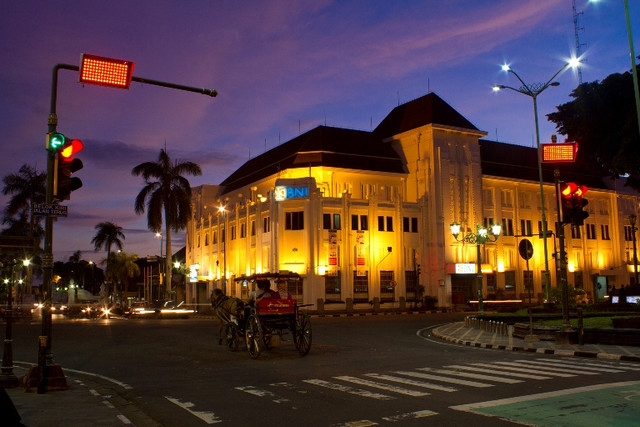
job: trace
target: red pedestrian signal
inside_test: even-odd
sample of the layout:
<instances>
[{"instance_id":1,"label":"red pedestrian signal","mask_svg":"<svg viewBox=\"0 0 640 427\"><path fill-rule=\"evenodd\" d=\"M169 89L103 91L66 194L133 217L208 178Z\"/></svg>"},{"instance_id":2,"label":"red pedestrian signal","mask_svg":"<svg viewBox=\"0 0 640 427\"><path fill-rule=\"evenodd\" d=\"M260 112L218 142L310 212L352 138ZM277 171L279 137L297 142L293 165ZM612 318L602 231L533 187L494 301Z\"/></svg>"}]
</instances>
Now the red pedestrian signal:
<instances>
[{"instance_id":1,"label":"red pedestrian signal","mask_svg":"<svg viewBox=\"0 0 640 427\"><path fill-rule=\"evenodd\" d=\"M98 56L97 55L83 54L81 60L79 79L80 83L85 83L94 84L118 88L128 89L133 73L134 63L129 61Z\"/></svg>"}]
</instances>

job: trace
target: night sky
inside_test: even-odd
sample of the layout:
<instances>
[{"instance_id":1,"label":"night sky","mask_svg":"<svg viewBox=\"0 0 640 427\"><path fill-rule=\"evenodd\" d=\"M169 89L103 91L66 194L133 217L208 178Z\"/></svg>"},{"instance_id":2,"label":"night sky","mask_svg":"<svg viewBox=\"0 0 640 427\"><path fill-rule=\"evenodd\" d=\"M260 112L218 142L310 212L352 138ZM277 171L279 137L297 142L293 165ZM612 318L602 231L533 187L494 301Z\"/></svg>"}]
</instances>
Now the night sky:
<instances>
[{"instance_id":1,"label":"night sky","mask_svg":"<svg viewBox=\"0 0 640 427\"><path fill-rule=\"evenodd\" d=\"M79 84L77 72L62 70L59 74L58 131L85 142L85 150L79 155L85 167L77 173L85 185L68 200L69 216L55 221L54 259L66 261L73 252L81 249L84 259L100 262L106 254L94 251L91 242L97 223L110 220L125 229L124 251L142 256L159 254L160 242L146 226L146 217L134 214L134 200L143 185L142 178L131 175L131 168L145 161L154 161L165 145L171 158L196 162L203 168L203 176L190 178L191 185L218 184L246 161L321 124L370 131L397 105L434 91L492 139L529 146L535 146L532 98L510 91L492 92L495 83L519 87L517 80L500 69L507 62L527 83L546 82L577 49L571 0L476 0L328 1L112 0L108 2L24 0L0 2L0 130L2 134L1 176L16 172L25 163L44 171L46 167L45 143L53 66L58 63L78 65L82 52L135 61L134 76L218 90L218 98L133 82L129 91ZM631 68L623 0L576 1L580 48L583 55L582 82L596 81ZM569 71L557 77L560 87L551 87L538 98L542 141L547 142L555 129L544 116L566 101L578 82L578 74ZM636 55L640 54L640 1L630 0L630 12ZM174 251L184 245L184 232L174 236ZM3 209L8 199L0 195Z\"/></svg>"}]
</instances>

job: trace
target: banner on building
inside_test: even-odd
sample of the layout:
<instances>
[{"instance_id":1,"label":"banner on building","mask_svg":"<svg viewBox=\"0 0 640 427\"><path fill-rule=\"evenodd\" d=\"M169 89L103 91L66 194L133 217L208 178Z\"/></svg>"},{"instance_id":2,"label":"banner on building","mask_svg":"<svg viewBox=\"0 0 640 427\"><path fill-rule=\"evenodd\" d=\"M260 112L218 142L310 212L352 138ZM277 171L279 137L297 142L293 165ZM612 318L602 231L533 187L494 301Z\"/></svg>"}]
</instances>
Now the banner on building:
<instances>
[{"instance_id":1,"label":"banner on building","mask_svg":"<svg viewBox=\"0 0 640 427\"><path fill-rule=\"evenodd\" d=\"M339 264L337 263L338 253L337 234L336 230L329 230L329 234L328 239L329 237L328 258L328 266L336 266Z\"/></svg>"},{"instance_id":2,"label":"banner on building","mask_svg":"<svg viewBox=\"0 0 640 427\"><path fill-rule=\"evenodd\" d=\"M356 275L361 277L362 276L366 276L366 269L365 246L365 239L363 231L357 231L356 236Z\"/></svg>"}]
</instances>

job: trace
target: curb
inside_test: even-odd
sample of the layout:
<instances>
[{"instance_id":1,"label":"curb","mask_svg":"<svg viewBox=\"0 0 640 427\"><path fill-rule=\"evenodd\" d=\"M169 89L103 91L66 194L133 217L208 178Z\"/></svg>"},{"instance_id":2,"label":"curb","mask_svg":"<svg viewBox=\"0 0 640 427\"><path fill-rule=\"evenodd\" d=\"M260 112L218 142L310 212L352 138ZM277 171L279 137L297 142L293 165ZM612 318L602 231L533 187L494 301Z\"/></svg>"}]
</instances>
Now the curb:
<instances>
[{"instance_id":1,"label":"curb","mask_svg":"<svg viewBox=\"0 0 640 427\"><path fill-rule=\"evenodd\" d=\"M531 352L531 353L546 354L587 358L592 358L623 361L640 362L640 356L636 356L617 354L593 352L577 350L565 350L538 348L532 347L516 346L496 345L460 339L436 333L432 329L432 336L439 339L449 342L476 348L495 349L499 350Z\"/></svg>"}]
</instances>

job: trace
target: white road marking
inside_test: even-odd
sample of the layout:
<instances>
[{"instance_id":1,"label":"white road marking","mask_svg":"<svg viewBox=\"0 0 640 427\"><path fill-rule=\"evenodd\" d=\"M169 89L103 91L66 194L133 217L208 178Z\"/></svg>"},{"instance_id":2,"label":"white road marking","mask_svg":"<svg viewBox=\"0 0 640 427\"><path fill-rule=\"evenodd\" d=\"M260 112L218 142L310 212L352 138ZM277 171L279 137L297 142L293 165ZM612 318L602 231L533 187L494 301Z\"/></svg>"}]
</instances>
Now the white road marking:
<instances>
[{"instance_id":1,"label":"white road marking","mask_svg":"<svg viewBox=\"0 0 640 427\"><path fill-rule=\"evenodd\" d=\"M458 376L460 377L477 379L509 384L514 384L523 382L524 381L516 379L500 377L492 375L478 374L473 373L456 371L447 369L421 368L421 370L446 375Z\"/></svg>"},{"instance_id":2,"label":"white road marking","mask_svg":"<svg viewBox=\"0 0 640 427\"><path fill-rule=\"evenodd\" d=\"M131 425L132 423L127 417L121 414L116 416L123 424Z\"/></svg>"},{"instance_id":3,"label":"white road marking","mask_svg":"<svg viewBox=\"0 0 640 427\"><path fill-rule=\"evenodd\" d=\"M504 370L511 371L528 373L533 374L541 374L550 376L565 377L573 377L576 375L570 374L555 373L553 372L545 371L538 369L529 369L522 367L517 367L517 364L513 364L509 362L493 362L493 364L478 363L474 363L471 365L478 366L487 368L491 368L498 372L502 374ZM511 365L516 365L515 367Z\"/></svg>"},{"instance_id":4,"label":"white road marking","mask_svg":"<svg viewBox=\"0 0 640 427\"><path fill-rule=\"evenodd\" d=\"M495 385L491 384L483 383L472 381L455 378L452 378L424 373L420 373L405 371L395 371L400 374L419 378L428 379L449 383L468 386L480 388L492 387ZM422 370L419 367L418 370Z\"/></svg>"},{"instance_id":5,"label":"white road marking","mask_svg":"<svg viewBox=\"0 0 640 427\"><path fill-rule=\"evenodd\" d=\"M168 396L164 396L167 400L184 409L188 412L195 416L203 421L208 424L213 424L222 422L222 420L216 417L214 413L209 411L196 411L192 409L195 405L191 402L182 402L175 398Z\"/></svg>"},{"instance_id":6,"label":"white road marking","mask_svg":"<svg viewBox=\"0 0 640 427\"><path fill-rule=\"evenodd\" d=\"M485 373L496 374L496 368L488 369L475 366L455 365L448 365L447 368L466 370ZM552 378L538 375L533 375L521 373L513 372L500 372L501 375L511 376L516 377L530 379L543 380L547 380Z\"/></svg>"},{"instance_id":7,"label":"white road marking","mask_svg":"<svg viewBox=\"0 0 640 427\"><path fill-rule=\"evenodd\" d=\"M561 362L556 363L533 360L529 361L527 360L517 360L516 362L526 363L530 366L532 365L539 366L544 369L553 370L553 369L562 368L563 372L568 370L573 373L588 375L597 375L601 372L616 373L625 372L620 370L602 367L595 367L579 364L573 364ZM595 371L601 371L599 372L593 372Z\"/></svg>"},{"instance_id":8,"label":"white road marking","mask_svg":"<svg viewBox=\"0 0 640 427\"><path fill-rule=\"evenodd\" d=\"M640 381L630 381L628 382L621 382L605 384L600 384L575 388L542 393L527 395L490 401L451 406L450 409L459 410L457 411L473 412L474 409L486 408L534 400L557 397L586 392L606 389L610 388L631 386L636 385L640 385Z\"/></svg>"},{"instance_id":9,"label":"white road marking","mask_svg":"<svg viewBox=\"0 0 640 427\"><path fill-rule=\"evenodd\" d=\"M404 378L399 377L395 376L371 373L366 375L370 377L388 381L392 381L414 386L436 390L448 392L453 392L458 390L452 387L444 386L436 384Z\"/></svg>"},{"instance_id":10,"label":"white road marking","mask_svg":"<svg viewBox=\"0 0 640 427\"><path fill-rule=\"evenodd\" d=\"M391 416L382 418L383 420L392 422L403 421L407 420L412 419L424 418L430 416L437 415L438 413L433 411L427 410L418 411Z\"/></svg>"},{"instance_id":11,"label":"white road marking","mask_svg":"<svg viewBox=\"0 0 640 427\"><path fill-rule=\"evenodd\" d=\"M244 392L260 397L267 397L272 398L272 401L276 403L282 403L290 400L279 396L270 391L258 389L253 386L240 386L234 388L237 390L244 391Z\"/></svg>"},{"instance_id":12,"label":"white road marking","mask_svg":"<svg viewBox=\"0 0 640 427\"><path fill-rule=\"evenodd\" d=\"M343 381L349 382L374 388L382 389L383 390L411 396L416 397L420 397L425 396L430 394L430 393L419 391L402 388L391 385L349 376L338 376L333 378ZM376 374L368 374L368 376L372 376Z\"/></svg>"},{"instance_id":13,"label":"white road marking","mask_svg":"<svg viewBox=\"0 0 640 427\"><path fill-rule=\"evenodd\" d=\"M357 389L339 384L333 383L318 379L308 379L303 381L307 383L323 387L330 389L344 392L360 396L365 397L371 398L379 400L394 400L394 397L361 389Z\"/></svg>"}]
</instances>

